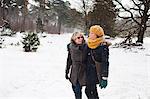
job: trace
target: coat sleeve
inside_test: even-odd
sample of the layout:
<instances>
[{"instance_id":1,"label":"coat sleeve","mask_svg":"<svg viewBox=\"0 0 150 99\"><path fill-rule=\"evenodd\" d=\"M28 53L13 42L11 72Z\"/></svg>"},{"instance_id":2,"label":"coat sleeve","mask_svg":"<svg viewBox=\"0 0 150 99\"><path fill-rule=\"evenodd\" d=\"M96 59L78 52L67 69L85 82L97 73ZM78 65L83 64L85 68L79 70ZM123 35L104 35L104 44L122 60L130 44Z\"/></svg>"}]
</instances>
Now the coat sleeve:
<instances>
[{"instance_id":1,"label":"coat sleeve","mask_svg":"<svg viewBox=\"0 0 150 99\"><path fill-rule=\"evenodd\" d=\"M102 55L101 62L102 68L102 72L101 76L104 77L108 77L109 69L109 50L108 46L104 46L102 50Z\"/></svg>"},{"instance_id":2,"label":"coat sleeve","mask_svg":"<svg viewBox=\"0 0 150 99\"><path fill-rule=\"evenodd\" d=\"M66 68L65 72L68 74L71 66L72 64L71 55L69 47L69 43L67 46L68 53L67 60Z\"/></svg>"}]
</instances>

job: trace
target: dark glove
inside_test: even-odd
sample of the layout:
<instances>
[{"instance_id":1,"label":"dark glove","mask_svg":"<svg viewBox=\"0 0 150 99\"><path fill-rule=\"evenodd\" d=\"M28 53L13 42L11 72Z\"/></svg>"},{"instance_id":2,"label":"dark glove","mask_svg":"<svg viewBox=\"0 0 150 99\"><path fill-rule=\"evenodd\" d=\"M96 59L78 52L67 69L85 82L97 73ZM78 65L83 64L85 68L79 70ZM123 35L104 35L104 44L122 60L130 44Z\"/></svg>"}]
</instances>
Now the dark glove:
<instances>
[{"instance_id":1,"label":"dark glove","mask_svg":"<svg viewBox=\"0 0 150 99\"><path fill-rule=\"evenodd\" d=\"M107 84L107 80L103 80L103 79L99 82L99 86L102 90L102 88L106 88Z\"/></svg>"},{"instance_id":2,"label":"dark glove","mask_svg":"<svg viewBox=\"0 0 150 99\"><path fill-rule=\"evenodd\" d=\"M68 81L69 78L68 73L65 73L65 77Z\"/></svg>"}]
</instances>

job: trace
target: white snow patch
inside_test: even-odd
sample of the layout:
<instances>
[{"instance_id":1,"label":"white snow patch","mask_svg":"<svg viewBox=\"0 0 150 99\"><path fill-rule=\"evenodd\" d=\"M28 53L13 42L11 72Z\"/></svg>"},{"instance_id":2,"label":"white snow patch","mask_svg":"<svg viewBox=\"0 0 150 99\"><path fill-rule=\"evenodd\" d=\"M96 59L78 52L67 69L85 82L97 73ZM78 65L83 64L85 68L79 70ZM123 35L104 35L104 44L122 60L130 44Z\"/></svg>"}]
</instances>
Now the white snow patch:
<instances>
[{"instance_id":1,"label":"white snow patch","mask_svg":"<svg viewBox=\"0 0 150 99\"><path fill-rule=\"evenodd\" d=\"M32 53L23 52L22 45L20 42L22 34L18 33L16 37L5 37L6 48L0 49L0 99L74 99L74 94L72 90L70 82L66 80L64 76L65 74L65 70L67 54L67 50L66 45L70 42L71 34L55 35L49 35L44 38L40 38L41 44L37 52L30 52ZM149 66L150 62L150 38L145 38L144 41L144 45L143 45L145 49L141 50L137 49L129 50L118 48L110 48L110 67L108 87L106 89L102 89L98 88L99 95L101 99L150 99L150 90L149 92L150 86L150 72L149 74L150 68ZM113 44L121 40L120 38L111 41ZM84 92L85 87L83 89L83 99L87 99L87 98ZM20 45L16 46L10 44L12 43L17 44L19 41Z\"/></svg>"}]
</instances>

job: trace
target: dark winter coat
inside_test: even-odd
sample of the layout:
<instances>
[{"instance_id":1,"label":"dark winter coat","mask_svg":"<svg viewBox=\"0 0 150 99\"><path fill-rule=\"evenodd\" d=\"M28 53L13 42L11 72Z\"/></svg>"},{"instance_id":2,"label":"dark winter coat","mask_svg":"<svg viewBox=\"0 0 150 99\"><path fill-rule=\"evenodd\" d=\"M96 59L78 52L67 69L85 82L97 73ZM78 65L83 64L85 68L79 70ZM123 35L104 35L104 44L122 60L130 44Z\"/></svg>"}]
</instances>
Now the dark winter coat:
<instances>
[{"instance_id":1,"label":"dark winter coat","mask_svg":"<svg viewBox=\"0 0 150 99\"><path fill-rule=\"evenodd\" d=\"M109 50L107 44L101 44L101 45L96 48L97 49L92 49L88 48L88 52L86 64L86 70L87 80L87 84L95 84L100 82L102 76L103 77L108 77L109 67L109 60L108 62L109 56ZM96 67L96 63L94 62L96 62L100 65L100 69L98 70Z\"/></svg>"},{"instance_id":2,"label":"dark winter coat","mask_svg":"<svg viewBox=\"0 0 150 99\"><path fill-rule=\"evenodd\" d=\"M85 67L86 54L87 56L86 52L87 48L86 50L87 47L86 44L79 45L73 44L75 43L71 43L67 45L68 51L68 56L67 60L66 73L70 73L69 72L71 68L70 79L71 83L74 85L75 85L77 81L78 81L81 86L85 85L86 83L86 75L85 71L86 65Z\"/></svg>"}]
</instances>

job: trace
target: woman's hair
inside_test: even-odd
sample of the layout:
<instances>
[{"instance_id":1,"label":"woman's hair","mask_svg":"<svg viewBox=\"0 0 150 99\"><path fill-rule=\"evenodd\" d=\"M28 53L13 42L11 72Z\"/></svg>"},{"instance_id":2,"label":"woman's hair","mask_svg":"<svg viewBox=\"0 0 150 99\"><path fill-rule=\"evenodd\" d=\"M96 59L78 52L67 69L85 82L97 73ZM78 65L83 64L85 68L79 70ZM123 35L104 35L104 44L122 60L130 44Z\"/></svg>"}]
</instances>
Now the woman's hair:
<instances>
[{"instance_id":1,"label":"woman's hair","mask_svg":"<svg viewBox=\"0 0 150 99\"><path fill-rule=\"evenodd\" d=\"M72 34L71 41L73 43L75 43L75 39L76 40L78 35L83 36L83 44L85 41L83 34L80 32L76 32Z\"/></svg>"}]
</instances>

